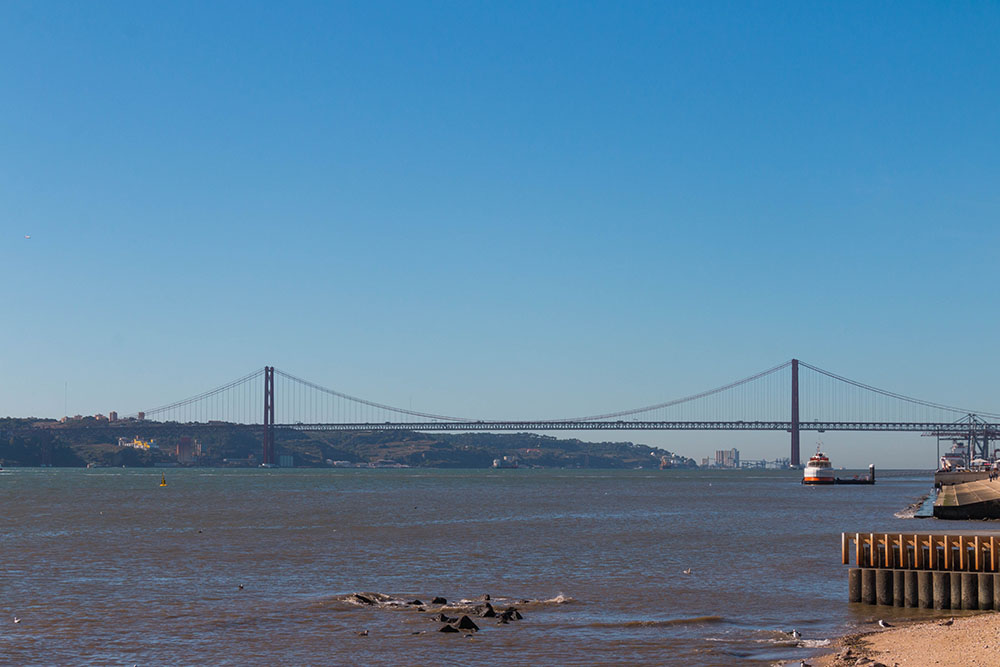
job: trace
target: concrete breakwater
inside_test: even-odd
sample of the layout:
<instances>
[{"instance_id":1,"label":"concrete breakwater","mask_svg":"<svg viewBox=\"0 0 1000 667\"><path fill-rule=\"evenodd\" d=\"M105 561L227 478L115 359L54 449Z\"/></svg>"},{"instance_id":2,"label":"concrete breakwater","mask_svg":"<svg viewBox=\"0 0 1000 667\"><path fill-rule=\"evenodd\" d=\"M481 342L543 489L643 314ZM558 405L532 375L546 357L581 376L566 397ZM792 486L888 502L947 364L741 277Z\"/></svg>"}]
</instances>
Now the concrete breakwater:
<instances>
[{"instance_id":1,"label":"concrete breakwater","mask_svg":"<svg viewBox=\"0 0 1000 667\"><path fill-rule=\"evenodd\" d=\"M998 558L1000 546L1000 533L924 533L918 534L842 533L842 563L850 566L853 553L855 566L848 572L848 597L850 602L931 609L1000 610L1000 572Z\"/></svg>"},{"instance_id":2,"label":"concrete breakwater","mask_svg":"<svg viewBox=\"0 0 1000 667\"><path fill-rule=\"evenodd\" d=\"M985 480L980 480L946 485L941 488L934 505L933 512L934 517L940 519L968 520L975 519L993 519L1000 518L1000 482Z\"/></svg>"}]
</instances>

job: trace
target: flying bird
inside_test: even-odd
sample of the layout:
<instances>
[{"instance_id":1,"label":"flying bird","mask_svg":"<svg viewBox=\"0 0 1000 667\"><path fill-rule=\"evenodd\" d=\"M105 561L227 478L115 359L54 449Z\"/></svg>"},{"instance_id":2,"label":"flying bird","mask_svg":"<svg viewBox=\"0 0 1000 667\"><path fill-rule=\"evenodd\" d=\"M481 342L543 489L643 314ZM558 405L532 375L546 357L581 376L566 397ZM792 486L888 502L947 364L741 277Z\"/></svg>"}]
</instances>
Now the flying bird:
<instances>
[{"instance_id":1,"label":"flying bird","mask_svg":"<svg viewBox=\"0 0 1000 667\"><path fill-rule=\"evenodd\" d=\"M24 237L25 239L29 239L32 237L29 235L25 235Z\"/></svg>"},{"instance_id":2,"label":"flying bird","mask_svg":"<svg viewBox=\"0 0 1000 667\"><path fill-rule=\"evenodd\" d=\"M686 568L688 569L683 570L683 574L689 575L692 574L692 569L690 568Z\"/></svg>"},{"instance_id":3,"label":"flying bird","mask_svg":"<svg viewBox=\"0 0 1000 667\"><path fill-rule=\"evenodd\" d=\"M21 619L15 616L13 618L13 622L16 624L21 622Z\"/></svg>"}]
</instances>

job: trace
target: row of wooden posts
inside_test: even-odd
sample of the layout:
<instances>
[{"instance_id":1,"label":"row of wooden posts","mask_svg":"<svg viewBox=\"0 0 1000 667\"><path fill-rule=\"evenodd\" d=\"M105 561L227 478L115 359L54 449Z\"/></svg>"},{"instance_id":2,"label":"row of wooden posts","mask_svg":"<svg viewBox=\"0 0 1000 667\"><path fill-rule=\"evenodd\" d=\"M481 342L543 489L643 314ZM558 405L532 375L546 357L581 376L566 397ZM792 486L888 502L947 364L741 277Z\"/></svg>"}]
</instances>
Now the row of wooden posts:
<instances>
[{"instance_id":1,"label":"row of wooden posts","mask_svg":"<svg viewBox=\"0 0 1000 667\"><path fill-rule=\"evenodd\" d=\"M1000 564L1000 534L942 534L922 533L918 534L888 533L842 533L842 564L851 565L851 542L854 543L854 562L857 568L878 568L908 570L935 570L998 573Z\"/></svg>"},{"instance_id":2,"label":"row of wooden posts","mask_svg":"<svg viewBox=\"0 0 1000 667\"><path fill-rule=\"evenodd\" d=\"M842 564L851 565L852 553L855 566L848 572L849 601L871 604L941 609L987 610L1000 609L1000 533L957 534L951 533L842 533Z\"/></svg>"},{"instance_id":3,"label":"row of wooden posts","mask_svg":"<svg viewBox=\"0 0 1000 667\"><path fill-rule=\"evenodd\" d=\"M994 573L872 568L851 568L849 572L849 602L929 609L1000 610L1000 574Z\"/></svg>"}]
</instances>

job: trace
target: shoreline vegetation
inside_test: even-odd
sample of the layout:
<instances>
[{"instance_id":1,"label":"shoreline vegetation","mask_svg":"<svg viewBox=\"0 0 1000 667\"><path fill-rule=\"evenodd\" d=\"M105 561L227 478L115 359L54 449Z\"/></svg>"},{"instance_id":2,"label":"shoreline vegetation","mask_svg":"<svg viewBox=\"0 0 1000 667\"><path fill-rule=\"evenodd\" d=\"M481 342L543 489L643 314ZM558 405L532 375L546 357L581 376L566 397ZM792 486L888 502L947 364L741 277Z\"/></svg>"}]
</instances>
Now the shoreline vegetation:
<instances>
[{"instance_id":1,"label":"shoreline vegetation","mask_svg":"<svg viewBox=\"0 0 1000 667\"><path fill-rule=\"evenodd\" d=\"M657 468L661 467L696 468L696 461L661 448L628 442L589 442L528 433L423 433L405 430L360 432L305 431L276 428L276 454L292 457L294 467L368 467L487 468L507 456L525 468ZM203 467L253 467L260 463L263 430L228 424L153 424L147 427L140 423L96 424L86 428L66 428L57 422L45 420L0 418L0 465L71 467L145 467L178 465L182 440L190 454L183 459L184 465ZM155 441L155 446L147 449L119 446L119 438Z\"/></svg>"},{"instance_id":2,"label":"shoreline vegetation","mask_svg":"<svg viewBox=\"0 0 1000 667\"><path fill-rule=\"evenodd\" d=\"M970 616L956 617L945 615L933 621L919 621L886 629L848 634L838 639L824 652L805 662L816 667L875 666L880 664L889 667L908 665L975 666L987 667L1000 664L1000 612L982 612Z\"/></svg>"}]
</instances>

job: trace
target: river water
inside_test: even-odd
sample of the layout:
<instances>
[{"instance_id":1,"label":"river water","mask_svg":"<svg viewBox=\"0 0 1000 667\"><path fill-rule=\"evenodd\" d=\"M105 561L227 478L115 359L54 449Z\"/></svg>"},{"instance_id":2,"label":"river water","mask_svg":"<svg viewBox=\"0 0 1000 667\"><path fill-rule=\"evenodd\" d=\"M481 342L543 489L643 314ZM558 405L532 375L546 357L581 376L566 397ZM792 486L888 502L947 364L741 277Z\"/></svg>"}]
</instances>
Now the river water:
<instances>
[{"instance_id":1,"label":"river water","mask_svg":"<svg viewBox=\"0 0 1000 667\"><path fill-rule=\"evenodd\" d=\"M532 664L656 664L721 665L807 658L834 636L895 613L913 617L928 613L847 604L847 568L840 564L840 531L917 531L943 527L940 522L895 516L931 488L929 473L882 473L876 486L803 487L798 473L761 471L434 470L8 469L0 473L0 663L23 665L271 665L483 663ZM474 600L487 593L498 609L513 603L525 618L500 626L491 618L477 618L479 633L440 633L432 597ZM383 594L404 602L420 599L427 606L358 604L354 592ZM793 627L803 633L800 641L786 635ZM158 487L163 471L169 485Z\"/></svg>"}]
</instances>

